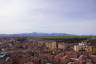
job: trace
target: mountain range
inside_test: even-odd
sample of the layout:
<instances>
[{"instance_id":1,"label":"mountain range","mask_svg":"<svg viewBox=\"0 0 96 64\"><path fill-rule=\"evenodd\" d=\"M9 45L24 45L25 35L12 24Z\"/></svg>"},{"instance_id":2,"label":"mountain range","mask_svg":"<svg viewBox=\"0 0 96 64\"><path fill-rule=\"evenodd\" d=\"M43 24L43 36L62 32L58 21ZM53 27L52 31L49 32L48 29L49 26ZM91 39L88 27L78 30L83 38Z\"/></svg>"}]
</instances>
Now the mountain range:
<instances>
[{"instance_id":1,"label":"mountain range","mask_svg":"<svg viewBox=\"0 0 96 64\"><path fill-rule=\"evenodd\" d=\"M43 33L33 32L31 33L25 33L13 34L0 34L0 37L4 37L8 36L8 37L21 36L26 36L24 37L31 36L78 36L73 34L60 33Z\"/></svg>"}]
</instances>

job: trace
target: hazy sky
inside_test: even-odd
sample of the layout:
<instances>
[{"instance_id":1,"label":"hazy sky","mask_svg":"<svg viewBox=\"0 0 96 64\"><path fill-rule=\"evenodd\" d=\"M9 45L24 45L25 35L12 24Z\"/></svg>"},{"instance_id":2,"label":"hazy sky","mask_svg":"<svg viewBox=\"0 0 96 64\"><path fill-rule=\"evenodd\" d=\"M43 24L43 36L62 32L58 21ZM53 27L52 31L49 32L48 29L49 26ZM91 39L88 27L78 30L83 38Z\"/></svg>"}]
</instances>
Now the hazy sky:
<instances>
[{"instance_id":1,"label":"hazy sky","mask_svg":"<svg viewBox=\"0 0 96 64\"><path fill-rule=\"evenodd\" d=\"M52 32L58 33L62 33L79 34L96 34L96 0L0 0L0 33L26 33L37 32L54 33Z\"/></svg>"}]
</instances>

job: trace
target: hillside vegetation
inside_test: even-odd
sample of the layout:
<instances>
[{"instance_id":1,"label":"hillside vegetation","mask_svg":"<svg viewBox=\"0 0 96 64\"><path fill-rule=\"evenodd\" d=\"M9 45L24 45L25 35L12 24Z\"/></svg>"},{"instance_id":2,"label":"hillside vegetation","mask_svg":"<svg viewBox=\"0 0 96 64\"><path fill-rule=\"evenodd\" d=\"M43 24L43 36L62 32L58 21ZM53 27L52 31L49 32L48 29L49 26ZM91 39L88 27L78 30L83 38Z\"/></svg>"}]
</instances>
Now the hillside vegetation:
<instances>
[{"instance_id":1,"label":"hillside vegetation","mask_svg":"<svg viewBox=\"0 0 96 64\"><path fill-rule=\"evenodd\" d=\"M40 36L36 37L32 37L35 38L91 38L96 39L96 36Z\"/></svg>"}]
</instances>

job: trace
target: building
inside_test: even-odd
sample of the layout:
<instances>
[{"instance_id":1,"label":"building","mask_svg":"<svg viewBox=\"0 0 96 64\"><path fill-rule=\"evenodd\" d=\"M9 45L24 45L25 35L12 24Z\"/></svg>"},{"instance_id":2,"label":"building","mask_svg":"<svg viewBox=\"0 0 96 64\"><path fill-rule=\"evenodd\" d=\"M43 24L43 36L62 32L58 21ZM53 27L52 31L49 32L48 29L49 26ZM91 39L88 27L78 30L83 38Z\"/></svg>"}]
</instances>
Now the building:
<instances>
[{"instance_id":1,"label":"building","mask_svg":"<svg viewBox=\"0 0 96 64\"><path fill-rule=\"evenodd\" d=\"M53 51L57 49L57 43L54 41L47 41L49 42L45 42L45 46L50 50L52 51L53 49Z\"/></svg>"},{"instance_id":2,"label":"building","mask_svg":"<svg viewBox=\"0 0 96 64\"><path fill-rule=\"evenodd\" d=\"M79 51L82 49L82 46L78 45L74 45L74 50L78 52Z\"/></svg>"},{"instance_id":3,"label":"building","mask_svg":"<svg viewBox=\"0 0 96 64\"><path fill-rule=\"evenodd\" d=\"M96 46L87 46L85 49L86 51L92 54L92 53L96 53Z\"/></svg>"},{"instance_id":4,"label":"building","mask_svg":"<svg viewBox=\"0 0 96 64\"><path fill-rule=\"evenodd\" d=\"M60 49L64 50L68 45L67 43L61 42L59 43L58 44L58 49Z\"/></svg>"}]
</instances>

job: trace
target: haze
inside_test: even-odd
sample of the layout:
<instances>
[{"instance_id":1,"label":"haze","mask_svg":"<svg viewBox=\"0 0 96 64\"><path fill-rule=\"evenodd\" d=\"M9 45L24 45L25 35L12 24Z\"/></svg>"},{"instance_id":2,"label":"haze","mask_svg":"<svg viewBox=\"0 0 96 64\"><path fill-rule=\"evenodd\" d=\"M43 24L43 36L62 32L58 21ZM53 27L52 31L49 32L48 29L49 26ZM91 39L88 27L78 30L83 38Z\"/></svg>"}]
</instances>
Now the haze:
<instances>
[{"instance_id":1,"label":"haze","mask_svg":"<svg viewBox=\"0 0 96 64\"><path fill-rule=\"evenodd\" d=\"M78 34L85 34L83 35L90 34L96 34L96 0L0 0L0 34L21 33L25 33L38 32L53 33L53 32L57 33L61 33Z\"/></svg>"}]
</instances>

